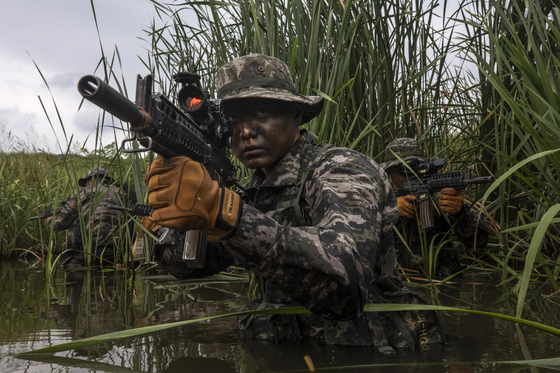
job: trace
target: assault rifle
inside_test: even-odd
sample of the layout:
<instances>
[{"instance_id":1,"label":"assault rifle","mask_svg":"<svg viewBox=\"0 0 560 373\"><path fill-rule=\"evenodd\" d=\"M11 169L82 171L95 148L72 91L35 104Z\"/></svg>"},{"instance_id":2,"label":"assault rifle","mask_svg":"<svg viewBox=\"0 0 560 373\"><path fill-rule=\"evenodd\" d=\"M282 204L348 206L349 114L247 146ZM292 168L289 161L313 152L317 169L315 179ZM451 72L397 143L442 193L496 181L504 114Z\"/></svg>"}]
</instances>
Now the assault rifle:
<instances>
[{"instance_id":1,"label":"assault rifle","mask_svg":"<svg viewBox=\"0 0 560 373\"><path fill-rule=\"evenodd\" d=\"M143 204L135 204L131 203L130 202L129 207L126 208L122 206L114 205L108 205L107 208L121 211L125 211L128 213L133 216L149 216L153 210L149 205Z\"/></svg>"},{"instance_id":2,"label":"assault rifle","mask_svg":"<svg viewBox=\"0 0 560 373\"><path fill-rule=\"evenodd\" d=\"M181 87L177 98L182 111L163 95L158 93L152 94L152 76L147 74L144 79L138 74L135 103L130 101L96 76L88 75L81 78L78 83L78 90L82 96L119 119L128 123L133 136L123 140L121 146L125 153L143 152L151 150L165 157L186 156L205 165L212 178L228 188L234 185L239 186L235 176L237 169L233 167L226 153L226 147L231 147L231 127L224 115L221 100L210 98L209 93L202 90L199 75L183 72L172 77ZM196 231L186 232L185 245L183 256L188 266L199 268L203 267L207 237L206 232ZM144 148L126 149L125 144L137 140ZM192 255L186 255L187 250Z\"/></svg>"},{"instance_id":3,"label":"assault rifle","mask_svg":"<svg viewBox=\"0 0 560 373\"><path fill-rule=\"evenodd\" d=\"M467 167L465 171L452 171L438 174L438 171L444 167L445 162L442 158L438 158L433 161L426 159L416 158L406 162L400 166L399 172L406 177L406 180L397 192L397 196L414 195L419 205L419 212L420 224L423 231L434 226L433 211L430 201L432 194L445 188L449 187L459 190L467 189L471 185L491 183L495 179L491 176L471 178L471 168Z\"/></svg>"},{"instance_id":4,"label":"assault rifle","mask_svg":"<svg viewBox=\"0 0 560 373\"><path fill-rule=\"evenodd\" d=\"M34 220L45 219L59 213L66 204L68 200L62 200L60 203L62 207L59 207L59 208L42 211L40 215L28 218L28 221Z\"/></svg>"}]
</instances>

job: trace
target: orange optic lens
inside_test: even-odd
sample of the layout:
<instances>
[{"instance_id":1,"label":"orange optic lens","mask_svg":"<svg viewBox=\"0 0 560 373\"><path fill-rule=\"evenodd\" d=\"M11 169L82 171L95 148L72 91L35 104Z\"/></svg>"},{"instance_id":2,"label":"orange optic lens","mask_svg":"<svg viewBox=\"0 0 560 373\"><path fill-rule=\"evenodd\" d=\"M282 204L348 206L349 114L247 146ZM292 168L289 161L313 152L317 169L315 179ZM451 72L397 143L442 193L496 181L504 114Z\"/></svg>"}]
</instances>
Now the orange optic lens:
<instances>
[{"instance_id":1,"label":"orange optic lens","mask_svg":"<svg viewBox=\"0 0 560 373\"><path fill-rule=\"evenodd\" d=\"M190 102L190 107L192 108L200 104L201 103L201 99L194 97L196 98L192 98Z\"/></svg>"}]
</instances>

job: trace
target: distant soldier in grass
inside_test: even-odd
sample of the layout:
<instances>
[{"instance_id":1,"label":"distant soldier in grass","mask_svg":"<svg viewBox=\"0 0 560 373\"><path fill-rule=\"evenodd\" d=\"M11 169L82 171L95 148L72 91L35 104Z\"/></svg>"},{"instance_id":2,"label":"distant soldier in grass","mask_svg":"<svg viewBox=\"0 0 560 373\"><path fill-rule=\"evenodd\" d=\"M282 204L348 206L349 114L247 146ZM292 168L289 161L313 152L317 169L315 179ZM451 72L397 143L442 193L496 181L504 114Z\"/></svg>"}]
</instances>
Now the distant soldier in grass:
<instances>
[{"instance_id":1,"label":"distant soldier in grass","mask_svg":"<svg viewBox=\"0 0 560 373\"><path fill-rule=\"evenodd\" d=\"M192 271L192 277L212 274L224 269L235 259L256 274L261 297L247 304L244 309L263 309L302 305L314 313L307 315L255 315L238 319L238 326L246 337L275 341L297 340L301 338L319 338L330 344L357 346L374 346L384 353L392 353L394 348L412 348L444 341L436 313L363 313L365 303L425 302L417 295L402 288L400 276L396 270L396 256L393 246L393 225L398 219L396 199L386 174L378 164L359 152L329 145L317 145L317 136L298 127L319 115L323 106L323 97L299 95L294 86L288 66L277 58L252 53L234 60L219 69L216 76L216 88L233 129L232 152L247 167L255 170L250 181L237 193L211 180L204 166L185 157L156 158L146 173L150 206L154 209L150 220L144 219L144 225L158 224L183 231L203 229L222 241L208 245L205 268ZM184 270L180 277L189 277Z\"/></svg>"},{"instance_id":2,"label":"distant soldier in grass","mask_svg":"<svg viewBox=\"0 0 560 373\"><path fill-rule=\"evenodd\" d=\"M120 188L114 184L114 180L110 177L108 172L103 168L98 167L89 170L84 178L79 179L78 183L81 188L78 193L70 198L59 213L53 218L47 218L47 225L57 231L68 230L67 241L67 249L70 255L62 264L62 268L72 268L86 266L84 244L88 244L91 237L92 247L91 253L94 257L91 263L98 264L102 261L106 264L113 264L118 258L116 254L120 249L128 230L125 212L107 208L110 205L127 206L129 198L136 199L135 193L132 189L123 195ZM81 231L80 213L83 219L83 225L85 232ZM132 192L135 196L129 196Z\"/></svg>"},{"instance_id":3,"label":"distant soldier in grass","mask_svg":"<svg viewBox=\"0 0 560 373\"><path fill-rule=\"evenodd\" d=\"M469 206L464 200L462 191L451 188L444 188L441 192L433 196L443 211L447 216L439 215L436 209L434 215L434 227L428 229L424 243L426 249L431 245L436 248L445 240L449 239L449 232L453 231L456 237L468 248L485 248L488 241L488 230L484 222L478 219L477 212L469 210ZM410 269L421 269L424 259L422 253L422 241L417 214L416 197L411 195L397 197L399 214L399 220L396 225L401 237L395 237L395 246L398 256L398 262L402 267ZM389 175L393 189L398 191L406 180L406 176L402 172L402 163L417 158L423 158L423 153L420 143L416 140L409 138L399 138L390 143L387 147L385 154L385 162L380 165ZM461 265L456 251L444 249L439 254L437 259L436 274L446 277L461 270Z\"/></svg>"}]
</instances>

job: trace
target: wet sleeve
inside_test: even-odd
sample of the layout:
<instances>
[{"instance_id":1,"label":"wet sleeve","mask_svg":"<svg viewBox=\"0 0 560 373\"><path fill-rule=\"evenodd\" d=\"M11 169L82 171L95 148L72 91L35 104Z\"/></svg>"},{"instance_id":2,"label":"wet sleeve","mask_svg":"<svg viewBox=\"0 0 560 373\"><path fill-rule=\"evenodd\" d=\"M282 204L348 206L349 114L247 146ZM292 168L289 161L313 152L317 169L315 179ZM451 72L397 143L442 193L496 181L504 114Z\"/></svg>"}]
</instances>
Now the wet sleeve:
<instances>
[{"instance_id":1,"label":"wet sleeve","mask_svg":"<svg viewBox=\"0 0 560 373\"><path fill-rule=\"evenodd\" d=\"M382 250L381 245L392 245L392 227L398 216L395 196L383 171L370 160L351 152L340 154L331 154L314 169L313 174L306 186L306 199L311 209L312 227L289 227L281 225L252 207L245 205L240 226L232 238L224 243L238 259L248 267L256 270L294 300L316 314L328 319L344 320L359 317L368 298L370 286L374 279L374 272Z\"/></svg>"}]
</instances>

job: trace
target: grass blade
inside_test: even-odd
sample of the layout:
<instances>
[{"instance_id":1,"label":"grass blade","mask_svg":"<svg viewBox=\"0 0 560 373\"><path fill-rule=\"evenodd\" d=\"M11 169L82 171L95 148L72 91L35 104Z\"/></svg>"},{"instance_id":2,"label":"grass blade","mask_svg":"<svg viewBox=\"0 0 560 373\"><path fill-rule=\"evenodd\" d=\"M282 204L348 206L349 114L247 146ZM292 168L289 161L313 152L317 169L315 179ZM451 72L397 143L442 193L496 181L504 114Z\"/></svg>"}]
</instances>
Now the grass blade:
<instances>
[{"instance_id":1,"label":"grass blade","mask_svg":"<svg viewBox=\"0 0 560 373\"><path fill-rule=\"evenodd\" d=\"M305 308L301 306L238 312L208 317L153 326L143 327L110 333L52 346L45 348L29 351L15 356L23 356L27 355L52 353L85 347L119 340L186 325L202 321L235 316L261 314L300 314L311 313ZM469 313L502 319L529 326L556 335L560 336L560 329L548 326L538 323L506 315L488 312L452 307L433 305L403 304L370 304L365 305L364 312L388 312L401 311L424 310L459 312Z\"/></svg>"}]
</instances>

